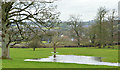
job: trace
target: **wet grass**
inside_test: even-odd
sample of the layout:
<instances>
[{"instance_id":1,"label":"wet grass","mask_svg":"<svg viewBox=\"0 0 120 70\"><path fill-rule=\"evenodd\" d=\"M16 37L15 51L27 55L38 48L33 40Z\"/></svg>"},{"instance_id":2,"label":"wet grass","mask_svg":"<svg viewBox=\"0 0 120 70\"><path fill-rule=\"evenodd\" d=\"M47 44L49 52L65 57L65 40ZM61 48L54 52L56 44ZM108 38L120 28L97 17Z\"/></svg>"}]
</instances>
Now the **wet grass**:
<instances>
[{"instance_id":1,"label":"wet grass","mask_svg":"<svg viewBox=\"0 0 120 70\"><path fill-rule=\"evenodd\" d=\"M10 51L10 55L12 59L10 60L2 60L2 67L5 68L115 68L115 66L113 67L114 66L109 66L93 65L80 64L68 63L60 63L44 62L24 62L24 59L28 59L41 58L48 58L46 57L53 55L50 53L54 50L51 48L39 48L35 50L37 51L32 51L32 48L28 48L24 49L20 48L11 48ZM57 54L66 55L79 55L90 56L105 57L103 60L103 61L110 62L118 62L118 50L114 49L104 49L88 48L59 48L58 47L57 52L60 52Z\"/></svg>"}]
</instances>

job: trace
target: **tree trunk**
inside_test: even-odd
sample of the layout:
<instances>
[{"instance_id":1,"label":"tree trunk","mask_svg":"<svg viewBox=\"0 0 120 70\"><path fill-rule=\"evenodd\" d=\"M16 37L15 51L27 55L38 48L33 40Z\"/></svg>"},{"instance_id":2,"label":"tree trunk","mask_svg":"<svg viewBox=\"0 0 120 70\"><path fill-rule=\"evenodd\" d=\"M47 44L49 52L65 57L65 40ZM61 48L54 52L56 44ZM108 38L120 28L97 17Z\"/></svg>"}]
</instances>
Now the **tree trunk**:
<instances>
[{"instance_id":1,"label":"tree trunk","mask_svg":"<svg viewBox=\"0 0 120 70\"><path fill-rule=\"evenodd\" d=\"M80 47L80 42L78 40L78 47Z\"/></svg>"},{"instance_id":2,"label":"tree trunk","mask_svg":"<svg viewBox=\"0 0 120 70\"><path fill-rule=\"evenodd\" d=\"M8 34L6 32L5 34L3 30L3 32L2 36L3 34L2 39L2 59L10 59L10 54L9 51L10 53L9 48L9 43L10 43Z\"/></svg>"},{"instance_id":3,"label":"tree trunk","mask_svg":"<svg viewBox=\"0 0 120 70\"><path fill-rule=\"evenodd\" d=\"M113 44L114 38L114 26L113 28L114 24L114 18L115 10L113 10L112 15L112 20L111 24L112 28L111 33L112 39L111 43L112 41L112 47L114 50L114 42Z\"/></svg>"},{"instance_id":4,"label":"tree trunk","mask_svg":"<svg viewBox=\"0 0 120 70\"><path fill-rule=\"evenodd\" d=\"M102 28L101 23L100 21L100 38L99 45L100 43L99 48L103 47L102 46L102 42L101 44L102 40L102 34L101 30L102 32L101 28L102 30L101 26Z\"/></svg>"},{"instance_id":5,"label":"tree trunk","mask_svg":"<svg viewBox=\"0 0 120 70\"><path fill-rule=\"evenodd\" d=\"M33 51L35 51L35 47L33 47Z\"/></svg>"},{"instance_id":6,"label":"tree trunk","mask_svg":"<svg viewBox=\"0 0 120 70\"><path fill-rule=\"evenodd\" d=\"M78 39L78 47L80 47L80 39L78 37L77 41Z\"/></svg>"},{"instance_id":7,"label":"tree trunk","mask_svg":"<svg viewBox=\"0 0 120 70\"><path fill-rule=\"evenodd\" d=\"M104 44L103 47L104 49L106 46L106 44Z\"/></svg>"},{"instance_id":8,"label":"tree trunk","mask_svg":"<svg viewBox=\"0 0 120 70\"><path fill-rule=\"evenodd\" d=\"M112 36L111 34L112 38L111 45L114 50L114 45L113 40L114 42L113 36L114 38L113 31L113 24L112 27Z\"/></svg>"},{"instance_id":9,"label":"tree trunk","mask_svg":"<svg viewBox=\"0 0 120 70\"><path fill-rule=\"evenodd\" d=\"M8 28L6 27L6 23L2 21L2 37L1 35L2 39L2 57L0 58L5 59L10 59L9 47L10 41L8 32Z\"/></svg>"},{"instance_id":10,"label":"tree trunk","mask_svg":"<svg viewBox=\"0 0 120 70\"><path fill-rule=\"evenodd\" d=\"M9 52L9 47L2 47L2 59L10 59L10 52L9 54L10 50Z\"/></svg>"},{"instance_id":11,"label":"tree trunk","mask_svg":"<svg viewBox=\"0 0 120 70\"><path fill-rule=\"evenodd\" d=\"M54 56L52 57L56 58L56 47L54 45Z\"/></svg>"},{"instance_id":12,"label":"tree trunk","mask_svg":"<svg viewBox=\"0 0 120 70\"><path fill-rule=\"evenodd\" d=\"M80 46L80 36L77 30L74 29L74 30L77 35L78 47Z\"/></svg>"},{"instance_id":13,"label":"tree trunk","mask_svg":"<svg viewBox=\"0 0 120 70\"><path fill-rule=\"evenodd\" d=\"M98 48L101 48L101 44L100 45L99 43Z\"/></svg>"}]
</instances>

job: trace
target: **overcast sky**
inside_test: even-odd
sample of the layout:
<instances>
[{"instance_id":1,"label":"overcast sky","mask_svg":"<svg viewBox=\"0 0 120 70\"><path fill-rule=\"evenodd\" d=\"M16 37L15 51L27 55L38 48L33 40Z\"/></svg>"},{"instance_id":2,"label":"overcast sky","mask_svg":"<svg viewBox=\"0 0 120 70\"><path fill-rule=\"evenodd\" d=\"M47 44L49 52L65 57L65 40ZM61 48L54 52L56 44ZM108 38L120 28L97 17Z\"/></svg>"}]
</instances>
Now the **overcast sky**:
<instances>
[{"instance_id":1,"label":"overcast sky","mask_svg":"<svg viewBox=\"0 0 120 70\"><path fill-rule=\"evenodd\" d=\"M120 0L59 0L55 3L58 5L58 9L61 13L60 18L63 22L64 21L68 20L70 14L71 15L72 14L79 15L77 14L81 15L81 19L84 21L93 20L95 18L98 8L102 6L104 7L104 6L108 9L114 9L118 10L118 3Z\"/></svg>"}]
</instances>

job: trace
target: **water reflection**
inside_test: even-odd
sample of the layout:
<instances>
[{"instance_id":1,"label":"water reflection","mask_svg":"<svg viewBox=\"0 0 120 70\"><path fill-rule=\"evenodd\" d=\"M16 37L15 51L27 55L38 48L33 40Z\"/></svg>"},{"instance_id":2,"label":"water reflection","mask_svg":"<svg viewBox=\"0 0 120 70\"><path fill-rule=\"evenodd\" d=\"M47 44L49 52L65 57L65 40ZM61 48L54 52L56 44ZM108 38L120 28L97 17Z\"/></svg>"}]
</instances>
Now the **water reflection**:
<instances>
[{"instance_id":1,"label":"water reflection","mask_svg":"<svg viewBox=\"0 0 120 70\"><path fill-rule=\"evenodd\" d=\"M87 56L83 56L69 55L56 55L56 58L52 57L54 56L49 56L48 58L34 59L27 59L23 61L33 61L46 62L58 62L67 63L71 63L84 64L98 65L102 65L113 66L118 66L118 63L102 62L102 57L95 57Z\"/></svg>"}]
</instances>

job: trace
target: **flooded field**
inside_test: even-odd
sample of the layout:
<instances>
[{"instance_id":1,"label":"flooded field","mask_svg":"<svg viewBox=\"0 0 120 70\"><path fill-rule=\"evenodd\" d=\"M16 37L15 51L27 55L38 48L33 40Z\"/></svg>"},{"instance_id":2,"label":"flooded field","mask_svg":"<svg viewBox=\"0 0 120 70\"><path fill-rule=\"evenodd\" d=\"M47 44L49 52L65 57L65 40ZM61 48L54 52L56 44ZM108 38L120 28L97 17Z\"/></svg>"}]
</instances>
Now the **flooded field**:
<instances>
[{"instance_id":1,"label":"flooded field","mask_svg":"<svg viewBox=\"0 0 120 70\"><path fill-rule=\"evenodd\" d=\"M95 57L87 56L83 56L69 55L56 55L56 58L52 57L54 56L49 56L48 58L34 59L26 59L23 61L31 61L44 62L55 62L68 63L72 63L83 64L96 65L101 65L114 66L118 66L118 63L102 62L102 57Z\"/></svg>"}]
</instances>

